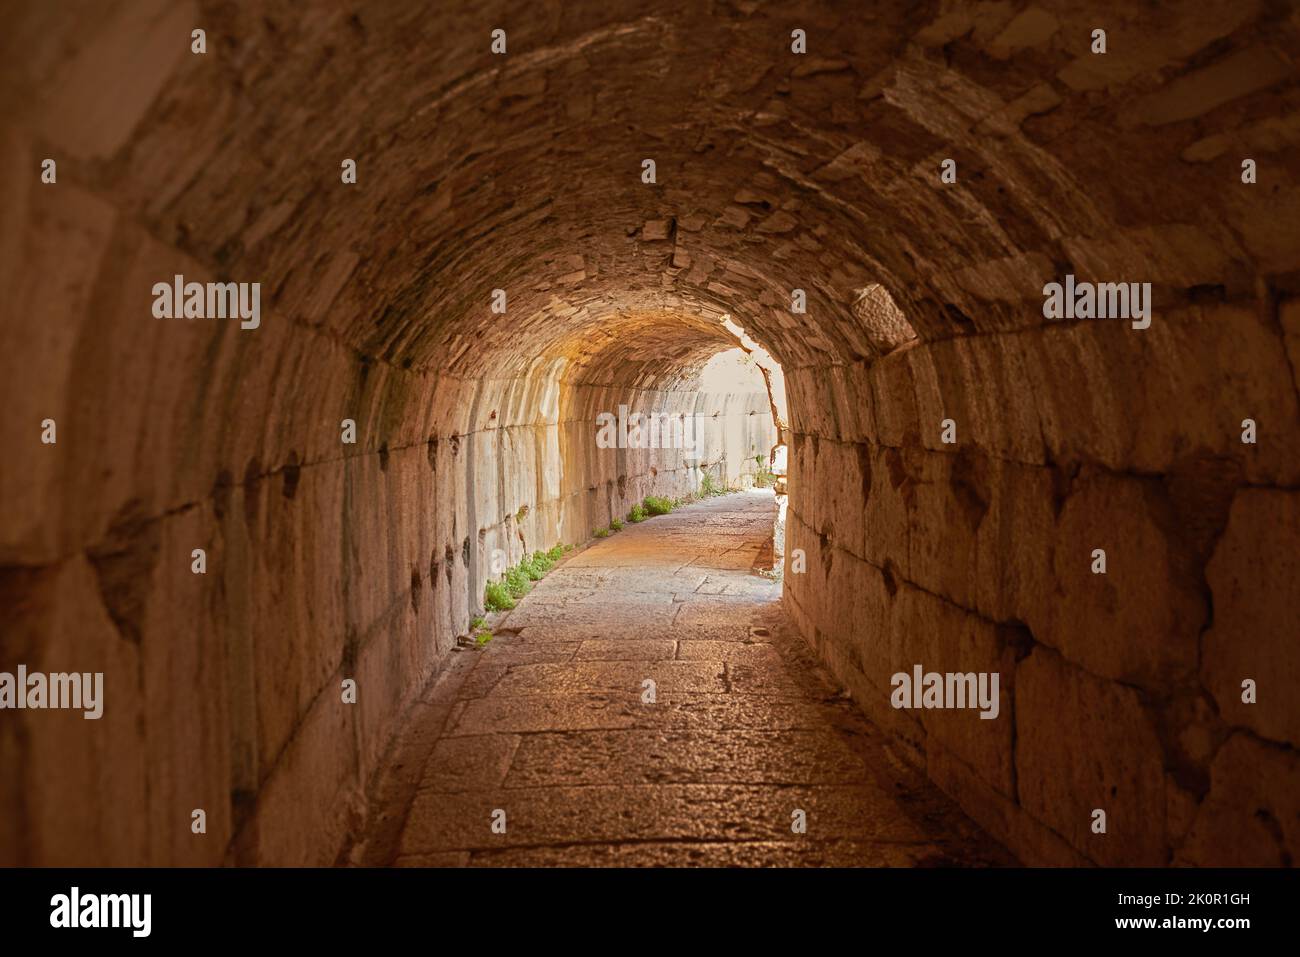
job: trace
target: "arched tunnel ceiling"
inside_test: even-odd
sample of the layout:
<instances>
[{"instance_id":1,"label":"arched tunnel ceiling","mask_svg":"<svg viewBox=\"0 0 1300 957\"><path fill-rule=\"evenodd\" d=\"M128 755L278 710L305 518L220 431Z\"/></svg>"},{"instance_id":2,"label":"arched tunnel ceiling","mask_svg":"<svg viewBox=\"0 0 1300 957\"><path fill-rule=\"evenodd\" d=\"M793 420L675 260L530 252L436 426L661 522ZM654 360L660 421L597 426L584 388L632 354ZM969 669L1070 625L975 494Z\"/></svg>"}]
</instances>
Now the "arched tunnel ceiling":
<instances>
[{"instance_id":1,"label":"arched tunnel ceiling","mask_svg":"<svg viewBox=\"0 0 1300 957\"><path fill-rule=\"evenodd\" d=\"M735 340L709 331L727 314L787 366L868 359L881 348L854 304L862 287L883 285L923 340L1041 323L1041 284L1067 272L1153 282L1170 297L1210 278L1230 287L1288 266L1300 196L1293 185L1237 189L1238 145L1268 151L1295 139L1295 125L1262 119L1296 114L1295 71L1278 36L1296 36L1298 14L1286 3L1207 3L1155 10L1114 3L1109 15L1074 12L1074 5L907 3L781 5L737 2L644 4L492 2L432 16L424 3L314 7L305 15L294 2L203 6L177 14L178 25L204 24L215 56L189 58L143 115L89 124L94 106L18 78L35 125L69 152L71 170L107 180L120 206L224 277L261 280L271 310L397 366L460 375L515 375L540 358L601 365L591 352L603 341L621 357L638 341L694 363ZM1202 59L1217 64L1215 77L1164 83L1162 71ZM9 39L37 67L55 53L20 25ZM791 289L807 290L808 315L789 313ZM1090 54L1089 34L1107 28L1109 53ZM958 184L939 183L942 159L957 160ZM358 161L357 185L339 182L342 159ZM509 53L493 56L488 35L505 28ZM808 54L790 52L793 28L807 31ZM490 295L507 290L508 314L491 313ZM644 158L656 161L657 184L641 182Z\"/></svg>"},{"instance_id":2,"label":"arched tunnel ceiling","mask_svg":"<svg viewBox=\"0 0 1300 957\"><path fill-rule=\"evenodd\" d=\"M636 388L669 388L687 383L713 355L724 349L736 347L737 341L720 322L706 318L697 311L629 311L619 310L596 316L580 325L580 333L562 339L548 351L560 351L566 363L565 373L584 382L607 385L619 384Z\"/></svg>"}]
</instances>

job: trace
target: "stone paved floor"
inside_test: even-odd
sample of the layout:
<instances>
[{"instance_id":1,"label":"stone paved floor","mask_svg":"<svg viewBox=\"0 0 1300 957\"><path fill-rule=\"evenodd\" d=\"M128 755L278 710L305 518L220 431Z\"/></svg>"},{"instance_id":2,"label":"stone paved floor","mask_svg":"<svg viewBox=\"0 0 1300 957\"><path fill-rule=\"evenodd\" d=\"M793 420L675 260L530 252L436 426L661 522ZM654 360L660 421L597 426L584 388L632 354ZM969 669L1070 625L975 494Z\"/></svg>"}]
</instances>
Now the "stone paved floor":
<instances>
[{"instance_id":1,"label":"stone paved floor","mask_svg":"<svg viewBox=\"0 0 1300 957\"><path fill-rule=\"evenodd\" d=\"M497 625L498 635L482 649L461 650L413 711L371 802L378 810L345 861L358 864L443 865L773 865L915 866L1009 863L1013 861L931 785L887 751L884 739L820 668L782 614L779 585L753 572L756 561L768 561L775 505L770 493L755 491L706 500L622 531L568 557ZM796 807L807 812L807 834L791 833L791 814ZM493 810L506 811L506 834L491 832ZM656 683L656 703L641 702L646 678Z\"/></svg>"}]
</instances>

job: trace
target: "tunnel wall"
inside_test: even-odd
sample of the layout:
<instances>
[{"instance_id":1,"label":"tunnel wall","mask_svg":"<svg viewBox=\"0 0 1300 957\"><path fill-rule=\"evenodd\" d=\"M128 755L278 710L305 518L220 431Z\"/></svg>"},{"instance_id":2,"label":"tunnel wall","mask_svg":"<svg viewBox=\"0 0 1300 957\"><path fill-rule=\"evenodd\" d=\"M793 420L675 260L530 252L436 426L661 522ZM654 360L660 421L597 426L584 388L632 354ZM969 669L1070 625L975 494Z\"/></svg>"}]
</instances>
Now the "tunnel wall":
<instances>
[{"instance_id":1,"label":"tunnel wall","mask_svg":"<svg viewBox=\"0 0 1300 957\"><path fill-rule=\"evenodd\" d=\"M612 518L625 518L632 505L650 495L678 498L698 493L704 473L710 474L718 487L739 487L752 479L757 470L756 455L766 463L775 438L767 392L753 391L727 394L697 393L687 389L667 390L584 385L573 391L574 417L568 421L563 460L575 483L570 502L569 540L580 541L590 536L592 530L607 525ZM600 449L595 442L597 413L617 414L620 404L631 410L652 410L678 419L693 418L700 428L695 450L647 448Z\"/></svg>"},{"instance_id":2,"label":"tunnel wall","mask_svg":"<svg viewBox=\"0 0 1300 957\"><path fill-rule=\"evenodd\" d=\"M1300 721L1293 618L1300 577L1294 542L1300 531L1300 438L1297 427L1300 300L1274 297L1194 305L1170 292L1148 331L1120 321L1093 321L905 346L869 364L787 370L793 422L787 548L806 551L807 572L786 577L786 603L801 629L865 710L976 819L1028 863L1275 865L1294 862L1300 846ZM1000 716L982 721L975 711L894 709L891 677L920 663L927 672L1000 672ZM1242 419L1257 420L1259 444L1242 444ZM1243 681L1257 681L1259 704L1243 704ZM1107 811L1107 833L1093 833L1094 808ZM1106 574L1093 574L1093 549L1106 551ZM944 418L956 424L955 444L941 442Z\"/></svg>"},{"instance_id":3,"label":"tunnel wall","mask_svg":"<svg viewBox=\"0 0 1300 957\"><path fill-rule=\"evenodd\" d=\"M733 484L754 467L748 451L772 444L766 394L700 395L687 379L665 389L611 379L599 388L565 376L565 362L551 359L513 376L455 378L400 368L264 307L260 329L243 331L232 321L152 319L151 285L177 272L202 283L213 271L121 215L106 198L71 181L49 190L22 178L9 181L3 280L21 322L4 322L0 372L13 407L2 423L8 465L0 473L0 596L7 615L0 641L0 670L104 672L104 717L88 722L76 711L7 711L0 727L2 806L0 864L327 864L365 809L365 787L403 713L478 613L493 546L504 545L512 563L528 550L581 541L646 494L685 495L698 487L699 471L683 469L679 450L595 451L593 410L628 403L648 411L705 413L704 461ZM31 149L10 138L4 146L19 166L37 162ZM40 444L41 421L55 419L57 443ZM345 678L357 680L357 704L341 703ZM357 422L356 445L340 441L345 417ZM191 571L194 548L206 550L206 574ZM190 829L195 808L206 814L206 833ZM721 432L735 428L744 448L725 445Z\"/></svg>"}]
</instances>

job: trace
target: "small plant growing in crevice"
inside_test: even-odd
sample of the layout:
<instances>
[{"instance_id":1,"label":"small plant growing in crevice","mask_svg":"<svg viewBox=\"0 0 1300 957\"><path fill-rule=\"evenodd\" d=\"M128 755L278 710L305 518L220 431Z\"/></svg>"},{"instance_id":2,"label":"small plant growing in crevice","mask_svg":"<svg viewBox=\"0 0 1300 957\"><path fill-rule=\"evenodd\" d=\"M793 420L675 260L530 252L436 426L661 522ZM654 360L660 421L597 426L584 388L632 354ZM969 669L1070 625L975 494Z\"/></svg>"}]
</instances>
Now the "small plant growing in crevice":
<instances>
[{"instance_id":1,"label":"small plant growing in crevice","mask_svg":"<svg viewBox=\"0 0 1300 957\"><path fill-rule=\"evenodd\" d=\"M504 582L512 597L516 599L524 597L532 588L532 582L526 570L520 565L507 570L504 577Z\"/></svg>"},{"instance_id":2,"label":"small plant growing in crevice","mask_svg":"<svg viewBox=\"0 0 1300 957\"><path fill-rule=\"evenodd\" d=\"M493 633L489 630L485 628L477 631L475 635L475 642L480 647L484 645L493 638Z\"/></svg>"},{"instance_id":3,"label":"small plant growing in crevice","mask_svg":"<svg viewBox=\"0 0 1300 957\"><path fill-rule=\"evenodd\" d=\"M671 512L673 508L673 504L668 498L657 496L647 496L644 502L645 508L649 515L654 516L665 515Z\"/></svg>"},{"instance_id":4,"label":"small plant growing in crevice","mask_svg":"<svg viewBox=\"0 0 1300 957\"><path fill-rule=\"evenodd\" d=\"M476 616L471 620L470 627L471 632L476 632L486 627L486 619L482 616Z\"/></svg>"},{"instance_id":5,"label":"small plant growing in crevice","mask_svg":"<svg viewBox=\"0 0 1300 957\"><path fill-rule=\"evenodd\" d=\"M489 612L512 610L517 601L528 594L535 582L540 580L551 571L557 561L568 551L572 549L572 545L557 544L548 551L536 551L530 556L526 556L515 566L506 570L500 581L490 582L485 586L484 607ZM480 615L471 622L471 632L475 632L480 644L491 637L491 631L487 630L485 620ZM481 638L485 632L488 638Z\"/></svg>"},{"instance_id":6,"label":"small plant growing in crevice","mask_svg":"<svg viewBox=\"0 0 1300 957\"><path fill-rule=\"evenodd\" d=\"M710 497L719 494L720 490L715 483L713 477L710 473L706 472L702 476L699 493L701 497Z\"/></svg>"},{"instance_id":7,"label":"small plant growing in crevice","mask_svg":"<svg viewBox=\"0 0 1300 957\"><path fill-rule=\"evenodd\" d=\"M534 581L540 580L551 570L555 563L549 556L548 552L536 551L531 557L524 560L520 563L520 567L524 569L530 579Z\"/></svg>"},{"instance_id":8,"label":"small plant growing in crevice","mask_svg":"<svg viewBox=\"0 0 1300 957\"><path fill-rule=\"evenodd\" d=\"M615 518L611 520L609 527L611 531L616 532L620 531L624 528L624 523L621 519Z\"/></svg>"},{"instance_id":9,"label":"small plant growing in crevice","mask_svg":"<svg viewBox=\"0 0 1300 957\"><path fill-rule=\"evenodd\" d=\"M515 600L505 582L490 582L485 586L484 605L488 611L507 611L515 608Z\"/></svg>"},{"instance_id":10,"label":"small plant growing in crevice","mask_svg":"<svg viewBox=\"0 0 1300 957\"><path fill-rule=\"evenodd\" d=\"M606 527L593 530L593 536L597 538L607 538L610 534L610 529Z\"/></svg>"},{"instance_id":11,"label":"small plant growing in crevice","mask_svg":"<svg viewBox=\"0 0 1300 957\"><path fill-rule=\"evenodd\" d=\"M642 504L638 503L632 506L628 516L628 520L633 523L639 523L643 521L648 517L645 509Z\"/></svg>"}]
</instances>

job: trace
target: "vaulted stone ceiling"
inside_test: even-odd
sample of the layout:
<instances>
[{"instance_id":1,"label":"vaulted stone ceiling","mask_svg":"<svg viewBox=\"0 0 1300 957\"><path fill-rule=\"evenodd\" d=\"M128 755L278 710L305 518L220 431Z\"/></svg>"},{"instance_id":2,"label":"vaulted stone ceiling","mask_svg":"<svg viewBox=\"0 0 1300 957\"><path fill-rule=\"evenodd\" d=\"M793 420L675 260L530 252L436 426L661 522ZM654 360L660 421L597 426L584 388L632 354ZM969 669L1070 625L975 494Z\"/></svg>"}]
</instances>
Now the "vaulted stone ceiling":
<instances>
[{"instance_id":1,"label":"vaulted stone ceiling","mask_svg":"<svg viewBox=\"0 0 1300 957\"><path fill-rule=\"evenodd\" d=\"M742 3L500 3L436 14L421 4L316 7L299 14L297 4L180 6L127 47L94 29L107 12L88 6L74 38L44 32L37 16L9 44L42 54L8 60L31 71L62 55L87 65L44 83L28 72L19 103L50 140L73 152L71 174L91 177L148 230L227 276L258 275L279 312L372 356L407 367L474 373L574 351L587 334L635 310L731 316L788 365L855 361L876 351L851 312L857 289L883 283L924 339L1038 325L1042 283L1064 273L1142 278L1168 287L1159 297L1170 307L1195 286L1250 287L1253 275L1294 268L1287 224L1300 212L1291 155L1273 156L1257 189L1240 189L1237 153L1281 148L1295 133L1285 116L1296 97L1286 40L1298 29L1288 4L1232 3L1081 11L1076 4L836 4L782 5ZM201 20L211 36L211 55L195 57L164 38ZM129 89L77 87L91 66L136 73ZM508 320L486 309L492 288L510 293ZM486 38L495 27L507 30L508 54L492 55ZM789 314L793 288L808 291L807 319ZM340 184L341 159L358 160L357 187ZM1108 53L1089 52L1091 30L1107 29ZM940 183L939 162L956 159L958 183ZM791 54L791 30L807 32L808 54ZM657 163L657 184L641 182L642 159Z\"/></svg>"}]
</instances>

